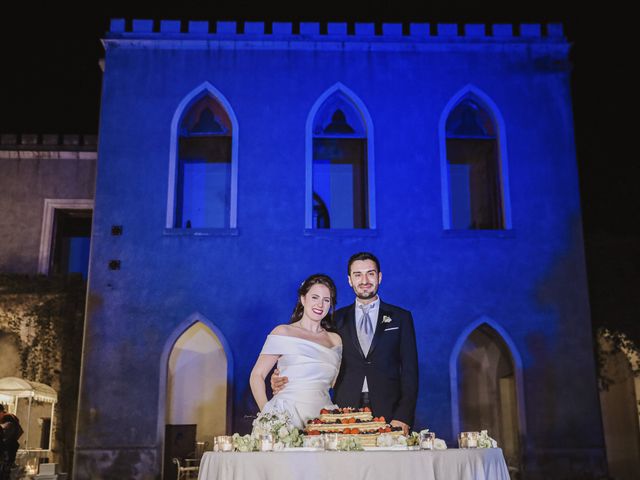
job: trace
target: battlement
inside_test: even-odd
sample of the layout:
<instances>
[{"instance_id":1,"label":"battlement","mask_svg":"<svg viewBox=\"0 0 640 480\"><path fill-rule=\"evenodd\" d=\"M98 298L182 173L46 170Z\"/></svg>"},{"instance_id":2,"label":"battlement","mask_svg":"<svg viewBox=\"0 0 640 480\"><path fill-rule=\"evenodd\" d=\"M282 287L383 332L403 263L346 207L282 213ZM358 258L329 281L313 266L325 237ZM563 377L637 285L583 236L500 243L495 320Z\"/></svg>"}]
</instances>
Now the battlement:
<instances>
[{"instance_id":1,"label":"battlement","mask_svg":"<svg viewBox=\"0 0 640 480\"><path fill-rule=\"evenodd\" d=\"M55 134L24 134L20 135L14 134L0 134L0 149L44 147L49 148L71 147L85 149L96 149L97 145L97 135L89 135L67 134L63 135Z\"/></svg>"},{"instance_id":2,"label":"battlement","mask_svg":"<svg viewBox=\"0 0 640 480\"><path fill-rule=\"evenodd\" d=\"M308 40L319 41L323 40L336 41L416 41L424 42L435 41L510 41L529 42L533 41L560 42L566 41L562 24L558 23L540 24L535 23L511 24L404 23L384 23L377 25L373 23L270 22L198 21L133 19L131 22L124 19L112 19L105 39L180 39L184 40L208 38L214 39L253 40L267 41L272 40Z\"/></svg>"},{"instance_id":3,"label":"battlement","mask_svg":"<svg viewBox=\"0 0 640 480\"><path fill-rule=\"evenodd\" d=\"M0 158L19 159L30 159L34 158L43 159L49 158L62 159L82 159L95 160L97 153L97 135L85 135L69 134L65 135L51 134L0 134Z\"/></svg>"}]
</instances>

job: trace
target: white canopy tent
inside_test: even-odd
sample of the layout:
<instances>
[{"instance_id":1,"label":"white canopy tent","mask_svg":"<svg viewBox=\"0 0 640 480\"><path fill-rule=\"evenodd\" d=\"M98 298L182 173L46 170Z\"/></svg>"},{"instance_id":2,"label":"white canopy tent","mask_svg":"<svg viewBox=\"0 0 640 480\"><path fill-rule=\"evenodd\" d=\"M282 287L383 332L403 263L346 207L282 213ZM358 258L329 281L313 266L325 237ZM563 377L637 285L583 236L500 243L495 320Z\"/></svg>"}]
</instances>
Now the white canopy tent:
<instances>
[{"instance_id":1,"label":"white canopy tent","mask_svg":"<svg viewBox=\"0 0 640 480\"><path fill-rule=\"evenodd\" d=\"M24 444L27 450L29 445L29 432L31 429L31 407L33 401L45 402L51 404L51 414L52 424L49 434L49 446L48 450L51 450L53 428L54 408L57 401L57 392L50 386L37 382L29 381L15 377L5 377L0 379L0 402L8 405L8 411L15 414L18 407L18 401L23 398L28 399L28 413L24 429L26 436ZM24 419L21 419L21 423L24 423Z\"/></svg>"}]
</instances>

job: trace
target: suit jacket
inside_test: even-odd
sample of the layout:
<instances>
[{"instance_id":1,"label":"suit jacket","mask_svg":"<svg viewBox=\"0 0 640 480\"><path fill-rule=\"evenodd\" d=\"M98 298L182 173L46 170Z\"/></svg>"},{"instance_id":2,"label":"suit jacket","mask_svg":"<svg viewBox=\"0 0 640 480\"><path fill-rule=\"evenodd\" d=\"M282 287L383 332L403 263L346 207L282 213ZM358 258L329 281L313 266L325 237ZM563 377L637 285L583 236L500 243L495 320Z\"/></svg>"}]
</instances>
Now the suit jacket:
<instances>
[{"instance_id":1,"label":"suit jacket","mask_svg":"<svg viewBox=\"0 0 640 480\"><path fill-rule=\"evenodd\" d=\"M356 408L359 404L363 382L366 375L372 411L375 416L384 416L388 423L392 419L399 420L409 425L413 424L418 388L418 366L415 333L412 314L408 311L381 301L373 339L368 353L365 357L358 340L355 322L355 303L336 311L334 317L337 329L343 341L343 353L340 371L334 387L335 403L342 407L351 406ZM392 320L383 323L384 316Z\"/></svg>"}]
</instances>

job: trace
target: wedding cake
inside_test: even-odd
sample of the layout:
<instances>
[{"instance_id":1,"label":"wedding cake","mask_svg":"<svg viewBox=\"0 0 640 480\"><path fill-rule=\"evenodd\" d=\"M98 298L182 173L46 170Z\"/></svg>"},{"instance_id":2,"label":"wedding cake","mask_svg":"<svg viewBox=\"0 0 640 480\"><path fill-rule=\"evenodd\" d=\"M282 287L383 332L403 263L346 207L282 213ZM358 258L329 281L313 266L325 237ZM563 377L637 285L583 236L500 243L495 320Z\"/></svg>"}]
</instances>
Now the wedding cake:
<instances>
[{"instance_id":1,"label":"wedding cake","mask_svg":"<svg viewBox=\"0 0 640 480\"><path fill-rule=\"evenodd\" d=\"M374 417L370 409L366 407L358 409L347 407L331 410L321 409L319 417L309 420L305 428L306 435L319 435L323 433L338 433L340 437L357 438L363 446L376 446L379 435L383 433L394 435L401 435L402 431L401 427L392 427L386 423L385 417Z\"/></svg>"}]
</instances>

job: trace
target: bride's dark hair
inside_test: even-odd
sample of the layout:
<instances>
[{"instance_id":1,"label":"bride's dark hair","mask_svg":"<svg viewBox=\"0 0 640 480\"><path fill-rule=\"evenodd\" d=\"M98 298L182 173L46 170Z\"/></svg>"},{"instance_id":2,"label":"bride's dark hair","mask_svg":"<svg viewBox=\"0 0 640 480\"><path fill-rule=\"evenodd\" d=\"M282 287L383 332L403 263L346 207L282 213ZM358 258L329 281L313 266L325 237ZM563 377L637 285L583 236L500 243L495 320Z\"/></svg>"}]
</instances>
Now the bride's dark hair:
<instances>
[{"instance_id":1,"label":"bride's dark hair","mask_svg":"<svg viewBox=\"0 0 640 480\"><path fill-rule=\"evenodd\" d=\"M313 285L320 284L326 286L330 292L330 308L328 313L321 321L321 327L329 331L334 331L333 315L337 299L337 293L335 285L332 279L328 276L324 274L314 274L305 279L298 289L297 301L290 319L290 323L294 323L300 320L303 316L304 308L300 300L301 297L306 295Z\"/></svg>"}]
</instances>

